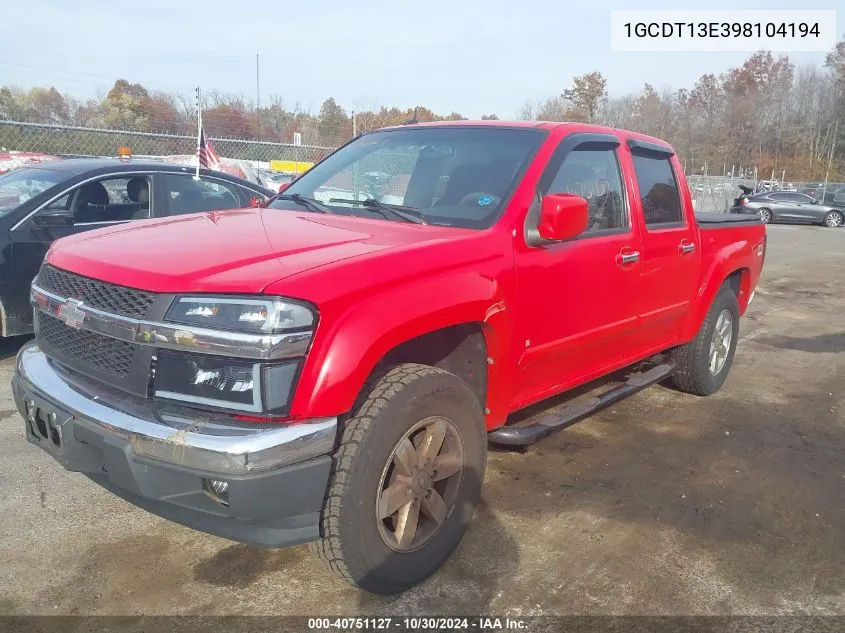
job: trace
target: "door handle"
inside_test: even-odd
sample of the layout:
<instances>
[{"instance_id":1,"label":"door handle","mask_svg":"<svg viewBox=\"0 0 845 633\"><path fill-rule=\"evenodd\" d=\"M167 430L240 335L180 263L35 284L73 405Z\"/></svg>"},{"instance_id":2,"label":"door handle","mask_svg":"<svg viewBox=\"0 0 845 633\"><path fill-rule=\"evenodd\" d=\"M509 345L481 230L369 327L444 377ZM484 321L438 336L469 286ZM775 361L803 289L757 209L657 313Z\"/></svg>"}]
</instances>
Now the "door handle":
<instances>
[{"instance_id":1,"label":"door handle","mask_svg":"<svg viewBox=\"0 0 845 633\"><path fill-rule=\"evenodd\" d=\"M633 251L631 252L621 252L616 256L616 260L617 264L622 265L631 264L639 261L640 257L640 253L637 251Z\"/></svg>"},{"instance_id":2,"label":"door handle","mask_svg":"<svg viewBox=\"0 0 845 633\"><path fill-rule=\"evenodd\" d=\"M679 252L682 254L688 254L694 252L695 248L695 244L691 242L682 241L679 245Z\"/></svg>"}]
</instances>

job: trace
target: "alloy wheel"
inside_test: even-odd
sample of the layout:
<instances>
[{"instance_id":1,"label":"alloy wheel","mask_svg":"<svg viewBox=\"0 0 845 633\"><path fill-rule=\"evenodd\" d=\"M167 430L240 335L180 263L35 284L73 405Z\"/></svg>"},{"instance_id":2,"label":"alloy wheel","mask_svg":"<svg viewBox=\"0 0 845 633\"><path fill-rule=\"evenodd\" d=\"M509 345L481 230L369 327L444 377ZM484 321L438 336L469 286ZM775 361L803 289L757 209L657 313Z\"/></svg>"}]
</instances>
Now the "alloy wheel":
<instances>
[{"instance_id":1,"label":"alloy wheel","mask_svg":"<svg viewBox=\"0 0 845 633\"><path fill-rule=\"evenodd\" d=\"M724 367L729 354L733 334L732 327L732 317L729 309L724 309L720 313L716 321L711 340L709 355L709 370L712 375L718 375Z\"/></svg>"},{"instance_id":2,"label":"alloy wheel","mask_svg":"<svg viewBox=\"0 0 845 633\"><path fill-rule=\"evenodd\" d=\"M437 416L424 419L412 427L396 445L382 472L376 499L376 518L380 534L385 544L395 551L408 552L419 549L437 534L453 511L463 482L465 461L464 443L457 426L447 418Z\"/></svg>"}]
</instances>

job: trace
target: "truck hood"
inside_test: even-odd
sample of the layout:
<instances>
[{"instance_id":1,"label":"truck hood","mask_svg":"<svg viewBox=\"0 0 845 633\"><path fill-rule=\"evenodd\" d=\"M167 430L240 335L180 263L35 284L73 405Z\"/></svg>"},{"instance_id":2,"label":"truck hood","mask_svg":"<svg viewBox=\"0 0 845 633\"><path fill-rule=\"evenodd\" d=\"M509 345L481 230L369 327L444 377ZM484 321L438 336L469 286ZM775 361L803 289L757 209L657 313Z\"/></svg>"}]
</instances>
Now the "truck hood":
<instances>
[{"instance_id":1,"label":"truck hood","mask_svg":"<svg viewBox=\"0 0 845 633\"><path fill-rule=\"evenodd\" d=\"M63 238L55 242L48 254L49 263L63 269L112 283L155 292L202 292L259 293L272 283L319 266L407 245L451 238L467 234L466 230L335 215L325 215L273 209L248 209L195 214L105 228Z\"/></svg>"}]
</instances>

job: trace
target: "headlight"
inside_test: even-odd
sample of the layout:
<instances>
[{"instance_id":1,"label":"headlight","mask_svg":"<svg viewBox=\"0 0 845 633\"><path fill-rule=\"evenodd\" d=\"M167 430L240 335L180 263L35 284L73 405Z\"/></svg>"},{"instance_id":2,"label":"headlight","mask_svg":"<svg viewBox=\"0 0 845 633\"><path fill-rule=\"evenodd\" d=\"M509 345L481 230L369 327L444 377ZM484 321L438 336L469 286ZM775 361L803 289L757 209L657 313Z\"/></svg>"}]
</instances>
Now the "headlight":
<instances>
[{"instance_id":1,"label":"headlight","mask_svg":"<svg viewBox=\"0 0 845 633\"><path fill-rule=\"evenodd\" d=\"M197 325L205 327L252 333L273 333L311 328L315 321L315 312L306 305L289 300L266 298L255 298L182 296L176 299L169 309L165 318L169 322Z\"/></svg>"},{"instance_id":2,"label":"headlight","mask_svg":"<svg viewBox=\"0 0 845 633\"><path fill-rule=\"evenodd\" d=\"M299 366L299 360L280 363L256 363L223 357L162 350L158 350L153 381L155 397L220 408L281 415L287 411Z\"/></svg>"}]
</instances>

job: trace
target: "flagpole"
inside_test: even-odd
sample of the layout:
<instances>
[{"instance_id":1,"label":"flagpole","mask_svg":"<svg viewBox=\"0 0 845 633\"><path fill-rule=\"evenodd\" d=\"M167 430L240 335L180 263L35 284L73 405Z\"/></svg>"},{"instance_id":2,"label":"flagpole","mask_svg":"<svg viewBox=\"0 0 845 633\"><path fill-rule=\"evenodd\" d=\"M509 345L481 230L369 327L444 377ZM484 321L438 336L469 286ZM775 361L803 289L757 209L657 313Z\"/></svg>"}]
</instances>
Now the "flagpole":
<instances>
[{"instance_id":1,"label":"flagpole","mask_svg":"<svg viewBox=\"0 0 845 633\"><path fill-rule=\"evenodd\" d=\"M197 138L196 165L196 171L194 176L194 180L200 180L200 159L199 155L200 151L200 141L202 133L202 120L200 102L200 88L197 86L196 91L197 125L198 125Z\"/></svg>"}]
</instances>

